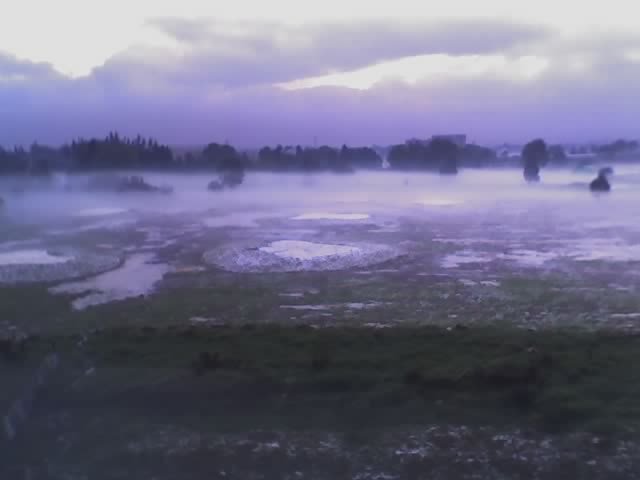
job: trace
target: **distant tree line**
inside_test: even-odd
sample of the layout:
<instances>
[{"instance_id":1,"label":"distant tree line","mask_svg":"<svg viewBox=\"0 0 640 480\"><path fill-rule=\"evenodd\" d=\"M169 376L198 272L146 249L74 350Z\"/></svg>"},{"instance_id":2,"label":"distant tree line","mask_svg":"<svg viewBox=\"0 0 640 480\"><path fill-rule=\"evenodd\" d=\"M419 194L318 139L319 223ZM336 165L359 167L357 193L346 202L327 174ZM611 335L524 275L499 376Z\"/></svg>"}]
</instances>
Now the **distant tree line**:
<instances>
[{"instance_id":1,"label":"distant tree line","mask_svg":"<svg viewBox=\"0 0 640 480\"><path fill-rule=\"evenodd\" d=\"M608 144L601 145L594 147L594 151L607 157L612 158L621 155L625 155L631 153L637 152L640 146L638 141L629 141L622 139L620 139Z\"/></svg>"},{"instance_id":2,"label":"distant tree line","mask_svg":"<svg viewBox=\"0 0 640 480\"><path fill-rule=\"evenodd\" d=\"M347 172L363 168L374 169L382 167L382 157L370 147L353 148L345 145L339 149L326 146L314 147L288 146L264 147L253 157L226 144L210 143L200 150L195 149L176 154L169 146L161 144L155 139L138 136L134 138L122 137L115 131L103 139L77 139L59 148L54 148L33 144L29 150L19 147L9 150L0 149L0 173L46 174L53 170L76 171L111 170L141 170L150 169L195 171L200 170L209 170L226 173L236 178L247 169L271 171L321 171Z\"/></svg>"},{"instance_id":3,"label":"distant tree line","mask_svg":"<svg viewBox=\"0 0 640 480\"><path fill-rule=\"evenodd\" d=\"M456 174L459 167L472 168L480 168L498 165L497 153L492 149L472 144L468 144L461 147L452 141L444 138L436 138L430 141L411 140L399 145L392 146L388 155L388 162L391 168L401 170L423 170L437 172L444 174Z\"/></svg>"},{"instance_id":4,"label":"distant tree line","mask_svg":"<svg viewBox=\"0 0 640 480\"><path fill-rule=\"evenodd\" d=\"M70 145L66 145L61 148L63 154L70 158L73 166L79 170L110 169L135 169L158 168L170 168L173 163L173 152L168 146L159 144L156 139L137 136L136 138L120 137L117 132L111 132L104 140L92 139L88 140L80 139L72 141Z\"/></svg>"},{"instance_id":5,"label":"distant tree line","mask_svg":"<svg viewBox=\"0 0 640 480\"><path fill-rule=\"evenodd\" d=\"M596 155L602 158L608 159L625 160L625 159L636 160L640 157L640 143L635 140L618 139L612 142L598 145L590 145L572 146L567 150L569 155L583 155L587 154Z\"/></svg>"},{"instance_id":6,"label":"distant tree line","mask_svg":"<svg viewBox=\"0 0 640 480\"><path fill-rule=\"evenodd\" d=\"M345 145L340 149L324 146L313 148L297 146L285 146L279 145L274 148L264 147L259 151L254 167L260 170L287 171L319 171L348 172L357 169L378 169L382 167L383 161L381 157L376 151L369 147L351 148Z\"/></svg>"},{"instance_id":7,"label":"distant tree line","mask_svg":"<svg viewBox=\"0 0 640 480\"><path fill-rule=\"evenodd\" d=\"M543 139L535 139L524 146L521 156L524 177L527 182L536 182L540 180L540 169L546 166L567 166L571 164L578 168L593 166L598 162L607 162L614 161L619 162L640 161L640 145L637 141L617 140L611 143L592 146L587 149L581 149L571 148L568 155L562 145L554 145L548 146ZM570 159L576 155L580 156L578 161ZM599 171L610 171L610 168L604 168ZM601 175L605 182L604 175ZM583 158L586 153L587 157Z\"/></svg>"},{"instance_id":8,"label":"distant tree line","mask_svg":"<svg viewBox=\"0 0 640 480\"><path fill-rule=\"evenodd\" d=\"M134 138L120 137L117 133L113 132L103 139L77 139L59 148L48 147L35 143L27 150L21 147L16 147L11 150L5 150L0 146L0 173L26 173L36 175L49 173L54 170L75 171L111 170L116 169L148 169L171 168L174 164L173 152L168 146L159 144L155 139L138 136Z\"/></svg>"},{"instance_id":9,"label":"distant tree line","mask_svg":"<svg viewBox=\"0 0 640 480\"><path fill-rule=\"evenodd\" d=\"M68 168L69 164L69 157L60 149L44 146L34 143L28 150L21 147L15 147L10 150L6 150L0 146L0 174L28 173L36 175L47 175L53 170L60 170Z\"/></svg>"},{"instance_id":10,"label":"distant tree line","mask_svg":"<svg viewBox=\"0 0 640 480\"><path fill-rule=\"evenodd\" d=\"M222 184L232 184L243 177L245 170L313 172L350 172L360 169L379 169L383 167L383 150L366 147L351 147L344 145L340 148L325 146L312 147L294 146L266 146L255 152L242 152L227 144L211 143L200 149L174 150L152 138L138 136L134 138L124 137L112 131L105 138L77 139L57 149L35 143L27 149L20 147L9 149L0 148L0 174L18 174L45 175L52 171L144 170L214 171L220 173ZM429 141L412 140L386 149L386 159L391 169L428 171L443 174L456 174L460 168L475 168L517 166L519 161L526 171L525 177L534 181L544 165L567 166L571 160L573 149L568 154L561 145L548 145L540 138L524 146L519 160L507 155L498 155L494 149L472 144L461 146L446 138L437 137ZM638 155L639 146L637 141L618 140L612 143L589 147L591 152L603 159L640 159Z\"/></svg>"}]
</instances>

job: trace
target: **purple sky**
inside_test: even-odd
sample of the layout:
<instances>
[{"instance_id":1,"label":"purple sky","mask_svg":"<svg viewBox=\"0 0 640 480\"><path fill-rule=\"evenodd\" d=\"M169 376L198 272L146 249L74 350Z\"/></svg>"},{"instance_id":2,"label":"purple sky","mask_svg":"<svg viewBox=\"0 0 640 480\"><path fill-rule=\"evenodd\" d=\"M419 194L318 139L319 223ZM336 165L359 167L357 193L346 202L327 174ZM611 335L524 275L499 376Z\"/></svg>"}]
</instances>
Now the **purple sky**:
<instances>
[{"instance_id":1,"label":"purple sky","mask_svg":"<svg viewBox=\"0 0 640 480\"><path fill-rule=\"evenodd\" d=\"M0 50L0 144L61 143L75 136L102 136L114 128L128 135L151 135L171 144L195 144L226 140L243 147L280 143L311 144L315 136L321 144L387 144L438 133L463 132L479 143L521 142L541 135L552 142L597 141L621 137L640 138L640 36L618 19L599 29L578 23L568 28L540 17L531 22L501 16L432 19L415 15L404 18L366 17L333 18L285 22L275 19L156 16L140 16L140 31L146 34L109 50L109 32L84 44L82 38L71 39L64 56L54 44L49 50L16 40L5 50Z\"/></svg>"}]
</instances>

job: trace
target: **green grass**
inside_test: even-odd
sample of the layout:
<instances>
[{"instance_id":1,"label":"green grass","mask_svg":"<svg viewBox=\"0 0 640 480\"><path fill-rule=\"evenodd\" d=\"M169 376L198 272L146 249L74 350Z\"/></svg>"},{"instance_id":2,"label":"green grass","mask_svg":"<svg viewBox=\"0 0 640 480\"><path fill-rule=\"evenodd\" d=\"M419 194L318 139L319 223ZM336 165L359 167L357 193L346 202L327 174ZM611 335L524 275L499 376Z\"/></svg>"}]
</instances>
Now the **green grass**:
<instances>
[{"instance_id":1,"label":"green grass","mask_svg":"<svg viewBox=\"0 0 640 480\"><path fill-rule=\"evenodd\" d=\"M51 349L62 353L66 361L48 393L62 405L77 404L99 416L122 408L122 415L133 420L141 415L165 416L167 409L182 417L197 412L233 430L258 425L365 424L373 419L381 423L460 422L526 425L545 430L635 431L640 415L640 376L631 367L640 361L640 336L594 330L585 315L597 322L609 312L635 311L637 298L626 292L567 290L564 284L551 278L506 277L496 289L465 287L454 279L446 281L400 275L366 277L344 272L306 272L298 274L234 275L212 270L199 274L167 276L154 295L101 305L77 313L70 308L70 296L50 295L46 285L0 287L0 320L40 337L30 343L29 358L35 362ZM337 308L328 320L335 327L318 330L302 324L323 322L317 314L280 309L281 304L334 304L369 301L389 302L375 309L353 311ZM189 326L190 317L213 318L229 326L205 328ZM97 329L81 356L75 348L79 336ZM20 381L0 394L3 405L15 397ZM402 326L377 330L355 327L368 322ZM587 328L522 329L527 326L579 325ZM78 380L86 364L96 365L96 374ZM2 370L19 379L18 364L7 363ZM280 292L307 291L302 298L282 298ZM458 323L469 326L446 330Z\"/></svg>"},{"instance_id":2,"label":"green grass","mask_svg":"<svg viewBox=\"0 0 640 480\"><path fill-rule=\"evenodd\" d=\"M406 432L426 426L488 426L490 431L553 433L585 431L613 438L637 434L640 419L640 371L632 367L640 361L640 336L595 328L616 327L608 314L640 311L640 302L635 292L608 290L609 278L514 275L500 271L498 288L465 286L455 277L423 277L415 273L430 271L430 262L408 265L404 258L374 268L400 268L398 273L362 275L352 271L238 275L211 269L199 274L168 274L153 295L105 304L78 313L70 308L71 296L51 295L45 285L0 287L0 327L11 325L33 335L23 358L0 358L0 407L5 408L23 391L32 371L49 351L60 352L63 363L37 397L33 416L6 459L21 451L28 466L52 457L62 466L85 463L90 472L111 471L103 478L127 478L139 467L142 477L165 468L166 451L143 458L125 452L128 441L148 438L167 445L180 441L180 432L168 440L161 430L244 436L257 430L286 432L296 438L309 432L339 432L363 444L394 429ZM279 308L286 304L340 304L350 302L382 302L378 309L331 308L332 317L321 317L319 313ZM191 327L190 317L213 318L227 327ZM182 262L197 265L201 258L201 248L180 253ZM366 322L397 326L381 329L361 328ZM76 347L81 334L90 336L85 348ZM120 458L132 471L117 473ZM303 292L303 297L281 297L283 292ZM175 262L169 248L159 257ZM241 446L236 453L241 463L247 456ZM458 272L458 276L479 280L473 273ZM333 328L314 329L326 321ZM98 240L86 234L87 245ZM211 462L211 450L201 453Z\"/></svg>"},{"instance_id":3,"label":"green grass","mask_svg":"<svg viewBox=\"0 0 640 480\"><path fill-rule=\"evenodd\" d=\"M286 275L231 275L215 271L208 271L201 274L171 274L166 277L158 290L151 296L108 303L79 312L72 311L70 303L72 296L54 295L48 292L47 285L0 287L0 321L8 322L28 332L83 332L88 329L147 325L164 326L188 323L190 317L204 317L231 324L292 323L308 322L308 317L322 320L317 313L282 309L282 304L315 304L338 305L350 302L380 302L377 308L347 312L341 307L332 308L333 317L323 320L336 324L387 323L409 325L450 325L456 322L485 325L499 323L541 327L578 325L584 328L600 328L610 321L608 313L640 312L640 305L634 293L609 291L596 292L563 290L553 279L505 278L499 288L468 288L454 280L433 282L423 277L407 278L403 275L382 278L352 275L342 272L316 272ZM280 297L281 293L290 291L307 292L300 298Z\"/></svg>"},{"instance_id":4,"label":"green grass","mask_svg":"<svg viewBox=\"0 0 640 480\"><path fill-rule=\"evenodd\" d=\"M529 332L518 329L479 328L447 330L439 327L397 328L378 330L351 328L314 329L306 327L248 326L207 328L179 327L155 328L118 328L101 331L92 335L80 359L96 367L95 375L83 377L70 392L69 385L80 372L72 367L80 361L75 344L78 338L66 336L42 337L29 343L35 356L51 348L63 353L67 366L47 392L57 402L100 412L123 407L131 415L181 415L195 411L223 422L231 429L266 423L301 425L328 423L338 427L343 423L364 422L394 423L449 422L527 425L550 431L581 429L635 431L640 420L640 372L630 367L640 361L640 336L570 331Z\"/></svg>"},{"instance_id":5,"label":"green grass","mask_svg":"<svg viewBox=\"0 0 640 480\"><path fill-rule=\"evenodd\" d=\"M1 286L0 291L0 321L4 321L24 329L47 328L47 324L71 312L70 303L70 297L62 295L52 295L47 290L47 285L19 285L17 286Z\"/></svg>"}]
</instances>

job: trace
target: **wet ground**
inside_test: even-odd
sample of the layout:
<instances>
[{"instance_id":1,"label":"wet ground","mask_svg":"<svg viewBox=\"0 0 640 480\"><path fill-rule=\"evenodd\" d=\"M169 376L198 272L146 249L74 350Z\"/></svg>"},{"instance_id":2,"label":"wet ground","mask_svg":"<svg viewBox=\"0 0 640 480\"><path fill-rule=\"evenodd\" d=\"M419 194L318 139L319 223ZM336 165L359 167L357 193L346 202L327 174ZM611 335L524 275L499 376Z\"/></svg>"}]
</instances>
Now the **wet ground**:
<instances>
[{"instance_id":1,"label":"wet ground","mask_svg":"<svg viewBox=\"0 0 640 480\"><path fill-rule=\"evenodd\" d=\"M556 325L560 322L634 328L633 316L640 313L636 293L640 280L640 234L635 191L626 187L600 198L569 186L570 173L554 174L569 183L529 187L519 184L514 172L498 172L494 192L485 183L488 171L449 184L433 184L437 177L411 176L409 186L402 185L405 176L394 174L366 174L352 177L285 177L283 188L272 184L278 177L261 176L236 191L217 195L196 190L198 177L182 178L185 190L176 189L175 196L147 199L143 195L100 197L81 202L75 193L46 192L8 199L9 211L5 213L0 238L0 277L5 283L68 280L66 284L52 285L51 293L90 294L89 300L75 299L73 305L80 307L145 295L179 285L214 283L227 272L237 272L248 282L262 282L259 273L268 272L326 272L328 281L353 293L339 302L321 298L325 303L374 303L385 309L424 311L430 306L437 315L454 318L470 303L478 304L474 317L487 321L507 317L515 309L521 316L515 322ZM34 201L55 205L49 216L28 215ZM292 293L286 277L277 277L278 295ZM89 275L118 267L113 271L93 279ZM310 305L313 295L299 303Z\"/></svg>"},{"instance_id":2,"label":"wet ground","mask_svg":"<svg viewBox=\"0 0 640 480\"><path fill-rule=\"evenodd\" d=\"M95 330L126 326L153 327L265 324L306 325L318 329L351 326L388 330L399 326L436 325L451 329L490 325L537 330L571 327L591 331L611 330L632 334L640 330L640 211L633 177L620 169L612 194L598 197L575 185L588 180L571 172L547 172L542 185L529 187L520 183L520 172L467 172L453 180L421 175L381 173L317 177L256 174L235 192L207 193L205 177L177 177L174 196L92 196L55 189L8 196L0 227L1 331L44 335L61 332L86 335ZM330 431L287 433L274 428L264 433L240 432L224 435L187 427L177 419L155 429L144 423L110 458L125 458L148 474L144 461L163 451L169 469L155 478L184 478L177 471L216 455L218 468L209 478L532 478L632 478L639 465L636 440L618 441L603 452L594 434L551 436L496 426L437 425L378 432L375 441L347 445ZM73 431L82 421L66 421L62 410L25 427L35 437L67 429L61 441L69 451L77 451L84 435L95 436L97 430ZM85 478L92 467L77 467L76 476L63 476L63 469L74 462L60 452L51 465L51 478ZM96 430L113 413L106 410L94 421ZM115 470L107 478L120 478Z\"/></svg>"}]
</instances>

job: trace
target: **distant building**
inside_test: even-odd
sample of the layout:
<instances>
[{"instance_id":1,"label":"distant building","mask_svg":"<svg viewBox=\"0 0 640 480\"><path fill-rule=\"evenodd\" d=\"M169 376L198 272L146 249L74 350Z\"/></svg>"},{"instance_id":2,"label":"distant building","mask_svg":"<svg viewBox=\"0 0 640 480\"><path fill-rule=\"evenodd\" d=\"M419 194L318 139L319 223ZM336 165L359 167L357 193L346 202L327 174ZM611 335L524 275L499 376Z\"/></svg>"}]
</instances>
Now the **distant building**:
<instances>
[{"instance_id":1,"label":"distant building","mask_svg":"<svg viewBox=\"0 0 640 480\"><path fill-rule=\"evenodd\" d=\"M423 145L427 145L432 141L436 139L447 140L452 142L462 149L467 143L467 135L463 134L441 134L439 135L434 135L430 138L426 140L425 139L413 138L406 140L406 143L415 143Z\"/></svg>"},{"instance_id":2,"label":"distant building","mask_svg":"<svg viewBox=\"0 0 640 480\"><path fill-rule=\"evenodd\" d=\"M467 135L463 134L442 134L438 135L432 135L431 140L439 139L442 140L447 140L452 142L461 148L465 147L467 140Z\"/></svg>"},{"instance_id":3,"label":"distant building","mask_svg":"<svg viewBox=\"0 0 640 480\"><path fill-rule=\"evenodd\" d=\"M515 158L521 156L521 148L519 147L502 146L495 149L497 157L502 158Z\"/></svg>"},{"instance_id":4,"label":"distant building","mask_svg":"<svg viewBox=\"0 0 640 480\"><path fill-rule=\"evenodd\" d=\"M424 146L428 146L430 140L421 139L417 138L412 138L408 139L404 142L407 144L419 144Z\"/></svg>"},{"instance_id":5,"label":"distant building","mask_svg":"<svg viewBox=\"0 0 640 480\"><path fill-rule=\"evenodd\" d=\"M593 152L582 152L578 153L572 152L571 151L566 153L566 157L572 159L577 159L584 160L593 159L597 158L597 154Z\"/></svg>"}]
</instances>

